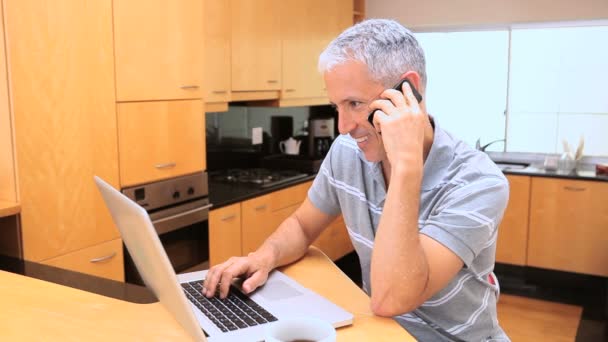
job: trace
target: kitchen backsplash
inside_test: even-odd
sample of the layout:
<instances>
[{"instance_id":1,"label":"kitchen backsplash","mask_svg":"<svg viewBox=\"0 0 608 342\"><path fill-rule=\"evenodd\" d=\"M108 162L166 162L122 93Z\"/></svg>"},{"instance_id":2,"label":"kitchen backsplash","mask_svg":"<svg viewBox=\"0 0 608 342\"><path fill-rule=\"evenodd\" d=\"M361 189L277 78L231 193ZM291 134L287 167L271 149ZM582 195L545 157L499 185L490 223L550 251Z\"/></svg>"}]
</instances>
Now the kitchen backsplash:
<instances>
[{"instance_id":1,"label":"kitchen backsplash","mask_svg":"<svg viewBox=\"0 0 608 342\"><path fill-rule=\"evenodd\" d=\"M228 112L210 113L206 113L206 127L207 141L209 146L220 145L227 145L250 144L252 137L252 129L256 127L261 127L266 134L264 136L270 135L271 129L271 116L288 116L293 118L293 130L292 135L298 135L300 131L305 128L305 123L309 117L310 107L292 107L286 108L262 107L230 106Z\"/></svg>"}]
</instances>

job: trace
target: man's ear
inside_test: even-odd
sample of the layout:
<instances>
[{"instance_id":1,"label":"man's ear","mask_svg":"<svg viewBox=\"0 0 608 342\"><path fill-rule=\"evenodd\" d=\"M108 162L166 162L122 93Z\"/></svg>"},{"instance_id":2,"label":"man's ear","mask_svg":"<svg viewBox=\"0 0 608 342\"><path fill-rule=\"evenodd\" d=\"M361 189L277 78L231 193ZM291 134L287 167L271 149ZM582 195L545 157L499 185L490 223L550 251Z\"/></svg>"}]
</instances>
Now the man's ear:
<instances>
[{"instance_id":1,"label":"man's ear","mask_svg":"<svg viewBox=\"0 0 608 342\"><path fill-rule=\"evenodd\" d=\"M410 70L406 72L401 75L400 79L405 79L407 78L416 89L418 92L422 93L421 85L421 78L419 74L415 71Z\"/></svg>"}]
</instances>

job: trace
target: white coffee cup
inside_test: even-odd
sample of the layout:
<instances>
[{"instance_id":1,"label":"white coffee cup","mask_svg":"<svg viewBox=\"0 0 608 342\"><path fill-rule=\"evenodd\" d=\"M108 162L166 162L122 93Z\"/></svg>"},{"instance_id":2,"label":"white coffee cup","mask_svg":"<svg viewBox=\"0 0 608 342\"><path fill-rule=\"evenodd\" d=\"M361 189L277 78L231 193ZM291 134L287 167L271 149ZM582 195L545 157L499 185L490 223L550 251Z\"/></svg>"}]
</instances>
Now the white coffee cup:
<instances>
[{"instance_id":1,"label":"white coffee cup","mask_svg":"<svg viewBox=\"0 0 608 342\"><path fill-rule=\"evenodd\" d=\"M291 137L279 143L279 148L282 153L293 155L298 155L301 142L301 141L295 139Z\"/></svg>"},{"instance_id":2,"label":"white coffee cup","mask_svg":"<svg viewBox=\"0 0 608 342\"><path fill-rule=\"evenodd\" d=\"M336 340L336 332L334 327L328 322L317 318L309 317L295 317L281 320L274 322L267 326L265 340L267 342L293 342L298 341L335 342Z\"/></svg>"}]
</instances>

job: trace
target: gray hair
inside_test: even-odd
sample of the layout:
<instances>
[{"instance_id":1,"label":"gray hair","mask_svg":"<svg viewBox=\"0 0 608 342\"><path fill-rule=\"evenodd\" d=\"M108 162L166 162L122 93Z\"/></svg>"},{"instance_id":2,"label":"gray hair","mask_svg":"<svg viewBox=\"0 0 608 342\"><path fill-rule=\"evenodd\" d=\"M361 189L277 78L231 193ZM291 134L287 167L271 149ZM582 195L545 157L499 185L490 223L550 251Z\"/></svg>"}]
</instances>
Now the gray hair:
<instances>
[{"instance_id":1,"label":"gray hair","mask_svg":"<svg viewBox=\"0 0 608 342\"><path fill-rule=\"evenodd\" d=\"M380 19L369 19L361 22L347 29L331 42L319 57L318 68L321 73L329 71L335 66L350 60L359 61L367 65L372 79L379 82L387 88L393 86L397 82L400 75L409 70L415 71L421 76L421 88L426 88L426 76L424 52L412 32L394 20Z\"/></svg>"}]
</instances>

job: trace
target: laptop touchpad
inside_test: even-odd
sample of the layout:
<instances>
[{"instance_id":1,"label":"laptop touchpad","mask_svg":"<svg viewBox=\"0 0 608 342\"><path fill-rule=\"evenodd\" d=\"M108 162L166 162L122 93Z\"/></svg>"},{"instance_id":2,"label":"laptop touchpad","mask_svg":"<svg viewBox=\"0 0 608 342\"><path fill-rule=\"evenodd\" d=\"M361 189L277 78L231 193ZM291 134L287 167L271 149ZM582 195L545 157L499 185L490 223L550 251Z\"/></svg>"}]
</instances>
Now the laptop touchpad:
<instances>
[{"instance_id":1,"label":"laptop touchpad","mask_svg":"<svg viewBox=\"0 0 608 342\"><path fill-rule=\"evenodd\" d=\"M268 300L279 300L292 298L303 294L288 284L280 280L276 281L270 282L264 285L263 290L259 294L263 297Z\"/></svg>"}]
</instances>

